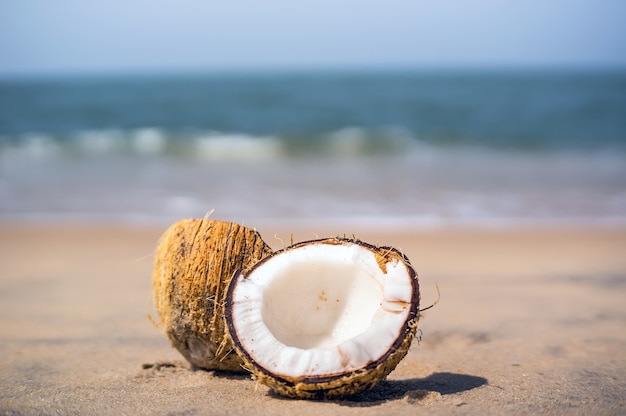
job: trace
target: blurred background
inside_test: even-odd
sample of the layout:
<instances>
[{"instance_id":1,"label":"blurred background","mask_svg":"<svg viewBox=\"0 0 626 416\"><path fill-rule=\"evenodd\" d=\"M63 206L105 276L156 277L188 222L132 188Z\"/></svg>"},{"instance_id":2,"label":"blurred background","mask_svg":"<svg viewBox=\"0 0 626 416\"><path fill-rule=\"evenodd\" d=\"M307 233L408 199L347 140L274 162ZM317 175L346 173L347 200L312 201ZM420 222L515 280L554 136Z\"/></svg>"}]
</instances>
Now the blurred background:
<instances>
[{"instance_id":1,"label":"blurred background","mask_svg":"<svg viewBox=\"0 0 626 416\"><path fill-rule=\"evenodd\" d=\"M569 0L506 2L483 0L456 1L390 0L383 2L336 1L294 2L275 0L261 2L163 1L5 0L0 3L0 221L85 221L166 224L184 217L201 217L214 209L213 218L253 224L265 221L316 221L388 226L571 224L626 224L626 30L623 25L626 3L619 0Z\"/></svg>"}]
</instances>

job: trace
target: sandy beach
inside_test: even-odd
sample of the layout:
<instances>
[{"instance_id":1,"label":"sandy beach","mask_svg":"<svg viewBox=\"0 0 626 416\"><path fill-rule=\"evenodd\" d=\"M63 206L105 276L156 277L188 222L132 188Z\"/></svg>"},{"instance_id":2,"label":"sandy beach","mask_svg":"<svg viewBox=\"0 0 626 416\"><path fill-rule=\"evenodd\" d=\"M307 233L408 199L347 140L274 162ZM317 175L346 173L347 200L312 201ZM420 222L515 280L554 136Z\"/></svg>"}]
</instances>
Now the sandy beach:
<instances>
[{"instance_id":1,"label":"sandy beach","mask_svg":"<svg viewBox=\"0 0 626 416\"><path fill-rule=\"evenodd\" d=\"M301 224L260 225L256 227L273 248L280 248L292 238L296 241L335 235L352 235L374 244L396 246L409 257L420 277L423 308L436 301L438 285L441 297L437 306L425 312L420 324L421 337L395 371L374 389L340 401L306 401L280 398L246 376L192 370L148 318L153 312L150 277L156 244L165 228L112 225L41 225L3 223L0 227L0 414L163 415L284 415L461 414L480 415L571 414L618 415L626 412L626 229L605 227L469 228L410 230L347 229Z\"/></svg>"}]
</instances>

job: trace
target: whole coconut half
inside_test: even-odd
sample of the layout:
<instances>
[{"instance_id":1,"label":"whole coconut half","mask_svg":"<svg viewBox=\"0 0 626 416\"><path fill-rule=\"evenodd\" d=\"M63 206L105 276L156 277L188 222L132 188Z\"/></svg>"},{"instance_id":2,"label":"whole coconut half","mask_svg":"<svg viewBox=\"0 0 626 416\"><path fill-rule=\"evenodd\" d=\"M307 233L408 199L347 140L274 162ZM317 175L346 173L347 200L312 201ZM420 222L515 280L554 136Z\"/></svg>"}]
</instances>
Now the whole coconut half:
<instances>
[{"instance_id":1,"label":"whole coconut half","mask_svg":"<svg viewBox=\"0 0 626 416\"><path fill-rule=\"evenodd\" d=\"M225 319L233 346L254 376L275 391L286 396L306 398L336 398L357 393L373 386L388 375L406 354L415 335L419 316L419 288L417 275L406 257L397 250L389 247L377 247L358 240L342 238L328 238L298 243L267 256L248 270L242 270L230 282L225 300Z\"/></svg>"},{"instance_id":2,"label":"whole coconut half","mask_svg":"<svg viewBox=\"0 0 626 416\"><path fill-rule=\"evenodd\" d=\"M223 317L224 298L228 284L237 270L245 270L273 251L256 231L234 223L205 219L184 219L170 226L161 238L156 254L152 279L154 294L154 303L165 333L175 348L195 367L213 370L246 371L242 368L243 362L233 350L226 332Z\"/></svg>"}]
</instances>

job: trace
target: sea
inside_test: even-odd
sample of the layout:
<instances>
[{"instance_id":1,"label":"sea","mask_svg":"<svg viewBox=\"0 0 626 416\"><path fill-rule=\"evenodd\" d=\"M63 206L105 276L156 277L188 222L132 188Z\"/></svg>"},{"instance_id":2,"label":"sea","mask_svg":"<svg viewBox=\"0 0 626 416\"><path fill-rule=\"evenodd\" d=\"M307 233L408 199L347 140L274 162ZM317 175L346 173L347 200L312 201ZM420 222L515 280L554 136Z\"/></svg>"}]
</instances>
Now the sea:
<instances>
[{"instance_id":1,"label":"sea","mask_svg":"<svg viewBox=\"0 0 626 416\"><path fill-rule=\"evenodd\" d=\"M106 75L4 78L0 82L0 222L88 222L165 225L182 218L207 216L251 225L278 221L285 225L307 222L354 227L383 228L466 226L587 225L626 226L626 70L546 70L365 70Z\"/></svg>"}]
</instances>

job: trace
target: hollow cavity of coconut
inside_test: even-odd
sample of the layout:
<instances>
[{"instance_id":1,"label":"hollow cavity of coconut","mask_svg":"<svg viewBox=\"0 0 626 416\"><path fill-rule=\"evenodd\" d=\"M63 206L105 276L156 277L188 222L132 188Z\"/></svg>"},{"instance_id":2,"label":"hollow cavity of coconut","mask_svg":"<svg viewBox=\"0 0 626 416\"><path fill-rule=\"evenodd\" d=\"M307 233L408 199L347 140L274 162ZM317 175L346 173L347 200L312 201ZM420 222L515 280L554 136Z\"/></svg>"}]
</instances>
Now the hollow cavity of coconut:
<instances>
[{"instance_id":1,"label":"hollow cavity of coconut","mask_svg":"<svg viewBox=\"0 0 626 416\"><path fill-rule=\"evenodd\" d=\"M249 268L259 260L272 252L256 231L234 223L203 219L186 219L173 224L162 236L157 250L152 280L153 284L155 308L158 312L166 335L177 350L195 367L216 370L243 371L241 360L233 350L226 332L223 319L223 301L228 283L237 270Z\"/></svg>"},{"instance_id":2,"label":"hollow cavity of coconut","mask_svg":"<svg viewBox=\"0 0 626 416\"><path fill-rule=\"evenodd\" d=\"M292 397L311 398L336 398L357 393L373 386L388 375L406 354L415 335L419 312L419 288L417 276L406 257L393 248L373 246L355 239L332 238L299 243L273 253L248 270L237 274L230 283L226 297L225 318L234 347L258 380L280 394Z\"/></svg>"}]
</instances>

